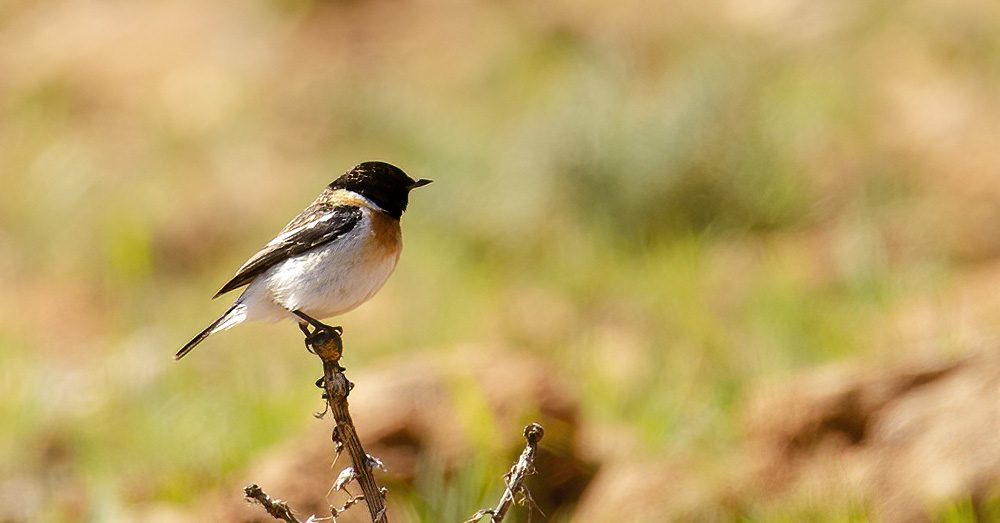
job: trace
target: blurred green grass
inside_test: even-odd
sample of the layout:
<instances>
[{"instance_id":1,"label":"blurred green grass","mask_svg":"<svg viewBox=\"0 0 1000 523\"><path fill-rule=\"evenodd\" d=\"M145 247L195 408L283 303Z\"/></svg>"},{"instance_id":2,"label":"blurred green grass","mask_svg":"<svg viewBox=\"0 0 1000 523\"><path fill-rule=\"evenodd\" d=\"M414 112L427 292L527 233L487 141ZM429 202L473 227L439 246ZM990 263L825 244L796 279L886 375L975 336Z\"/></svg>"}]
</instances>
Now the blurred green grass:
<instances>
[{"instance_id":1,"label":"blurred green grass","mask_svg":"<svg viewBox=\"0 0 1000 523\"><path fill-rule=\"evenodd\" d=\"M648 3L399 5L303 1L125 6L14 2L0 12L0 172L0 417L9 421L0 435L0 481L25 483L41 494L38 516L48 521L115 521L143 502L188 501L250 462L260 451L309 424L314 365L291 326L253 325L220 335L180 365L168 356L224 307L207 299L240 263L341 171L362 160L384 159L437 183L415 195L404 221L406 248L396 275L373 303L344 317L352 367L376 366L385 354L496 339L543 356L579 383L584 419L596 426L627 426L645 454L687 456L711 470L713 454L739 440L741 395L759 378L843 359L893 358L907 353L885 319L915 298L935 295L967 267L997 255L997 227L968 238L961 230L979 215L964 213L974 196L996 203L1000 185L994 173L1000 15L990 2L909 2L890 9L858 0L825 6L794 2L747 4ZM444 479L429 471L413 496L414 515L424 521L455 520L484 499L502 462ZM746 515L747 520L858 519L857 506L835 501L817 508L809 500ZM958 507L945 520L970 521Z\"/></svg>"}]
</instances>

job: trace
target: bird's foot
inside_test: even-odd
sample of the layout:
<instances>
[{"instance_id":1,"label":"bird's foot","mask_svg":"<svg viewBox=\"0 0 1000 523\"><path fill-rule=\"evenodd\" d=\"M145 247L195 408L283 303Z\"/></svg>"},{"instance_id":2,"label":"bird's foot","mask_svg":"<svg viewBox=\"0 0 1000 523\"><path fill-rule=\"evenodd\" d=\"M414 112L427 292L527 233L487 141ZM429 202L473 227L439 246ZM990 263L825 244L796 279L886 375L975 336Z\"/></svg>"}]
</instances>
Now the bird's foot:
<instances>
[{"instance_id":1,"label":"bird's foot","mask_svg":"<svg viewBox=\"0 0 1000 523\"><path fill-rule=\"evenodd\" d=\"M339 326L331 326L323 323L298 310L290 311L300 318L299 327L305 336L305 343L308 351L315 354L315 348L326 345L332 341L336 343L338 350L342 347L341 335L343 334L343 329ZM314 328L310 331L309 326Z\"/></svg>"},{"instance_id":2,"label":"bird's foot","mask_svg":"<svg viewBox=\"0 0 1000 523\"><path fill-rule=\"evenodd\" d=\"M333 341L339 350L342 345L341 336L343 332L342 326L330 326L326 325L318 326L310 332L308 328L304 325L300 324L300 328L303 332L305 336L304 342L308 351L314 354L316 353L316 347L321 347L327 345Z\"/></svg>"}]
</instances>

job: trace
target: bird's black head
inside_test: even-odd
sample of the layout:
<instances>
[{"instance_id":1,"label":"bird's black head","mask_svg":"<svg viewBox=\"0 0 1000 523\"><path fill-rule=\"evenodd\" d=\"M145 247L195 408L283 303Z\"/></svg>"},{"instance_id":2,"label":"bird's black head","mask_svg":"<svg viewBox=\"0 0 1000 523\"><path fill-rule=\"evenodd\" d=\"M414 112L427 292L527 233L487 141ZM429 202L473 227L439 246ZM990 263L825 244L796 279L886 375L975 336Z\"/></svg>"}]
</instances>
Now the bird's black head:
<instances>
[{"instance_id":1,"label":"bird's black head","mask_svg":"<svg viewBox=\"0 0 1000 523\"><path fill-rule=\"evenodd\" d=\"M332 190L343 189L352 191L366 197L394 218L399 219L407 207L409 191L432 182L426 179L414 180L397 167L383 162L362 162L327 186Z\"/></svg>"}]
</instances>

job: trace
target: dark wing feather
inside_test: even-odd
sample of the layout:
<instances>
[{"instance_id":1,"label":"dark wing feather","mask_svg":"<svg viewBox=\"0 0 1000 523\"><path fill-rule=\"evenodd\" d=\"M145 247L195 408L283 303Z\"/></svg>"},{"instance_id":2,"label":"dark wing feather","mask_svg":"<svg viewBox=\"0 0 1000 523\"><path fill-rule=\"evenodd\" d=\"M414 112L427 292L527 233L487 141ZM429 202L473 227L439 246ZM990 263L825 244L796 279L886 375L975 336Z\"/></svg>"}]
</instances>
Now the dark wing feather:
<instances>
[{"instance_id":1,"label":"dark wing feather","mask_svg":"<svg viewBox=\"0 0 1000 523\"><path fill-rule=\"evenodd\" d=\"M253 256L238 270L236 275L216 294L214 298L248 284L255 278L277 264L288 258L302 253L313 248L333 241L352 230L363 216L360 207L349 205L332 206L321 204L316 204L307 209L286 226L276 238Z\"/></svg>"}]
</instances>

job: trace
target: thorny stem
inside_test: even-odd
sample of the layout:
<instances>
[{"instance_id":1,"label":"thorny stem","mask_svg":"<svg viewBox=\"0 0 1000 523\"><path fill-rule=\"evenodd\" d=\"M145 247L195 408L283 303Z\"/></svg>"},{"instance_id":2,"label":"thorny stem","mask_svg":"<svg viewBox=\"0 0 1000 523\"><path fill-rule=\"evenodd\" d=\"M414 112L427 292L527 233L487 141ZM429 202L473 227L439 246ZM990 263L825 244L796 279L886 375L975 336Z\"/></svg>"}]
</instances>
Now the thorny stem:
<instances>
[{"instance_id":1,"label":"thorny stem","mask_svg":"<svg viewBox=\"0 0 1000 523\"><path fill-rule=\"evenodd\" d=\"M337 455L345 447L351 458L355 476L364 494L353 498L340 510L332 509L334 517L341 512L362 499L366 502L373 523L388 523L383 490L376 484L372 471L372 462L381 467L380 461L368 457L362 446L348 409L347 397L353 386L343 373L344 369L339 364L343 349L340 328L327 326L319 323L311 334L303 325L307 347L322 360L325 375L318 383L324 390L323 396L335 421L332 437L337 446ZM280 500L272 500L254 483L245 488L245 497L261 504L271 516L289 523L300 523L291 512L287 504Z\"/></svg>"},{"instance_id":2,"label":"thorny stem","mask_svg":"<svg viewBox=\"0 0 1000 523\"><path fill-rule=\"evenodd\" d=\"M260 504L272 517L290 523L301 523L292 513L290 509L286 503L279 499L273 499L266 494L257 484L253 483L244 488L245 497Z\"/></svg>"},{"instance_id":3,"label":"thorny stem","mask_svg":"<svg viewBox=\"0 0 1000 523\"><path fill-rule=\"evenodd\" d=\"M540 424L532 423L525 427L523 434L527 442L526 446L518 460L505 477L506 488L496 509L482 509L464 523L470 523L479 522L485 515L490 515L490 523L501 523L511 505L515 502L515 496L520 494L533 505L530 495L523 483L526 476L535 472L534 463L538 443L544 435L544 429Z\"/></svg>"},{"instance_id":4,"label":"thorny stem","mask_svg":"<svg viewBox=\"0 0 1000 523\"><path fill-rule=\"evenodd\" d=\"M318 344L307 339L313 352L322 359L324 370L324 377L322 381L325 391L324 396L335 421L333 436L334 441L340 442L347 450L357 475L371 518L374 523L388 523L388 519L382 490L375 481L368 457L363 448L349 412L347 398L353 384L347 380L339 363L343 348L341 337L336 330L331 329L326 336L319 338L324 343Z\"/></svg>"}]
</instances>

